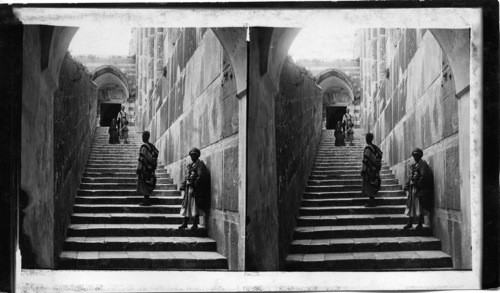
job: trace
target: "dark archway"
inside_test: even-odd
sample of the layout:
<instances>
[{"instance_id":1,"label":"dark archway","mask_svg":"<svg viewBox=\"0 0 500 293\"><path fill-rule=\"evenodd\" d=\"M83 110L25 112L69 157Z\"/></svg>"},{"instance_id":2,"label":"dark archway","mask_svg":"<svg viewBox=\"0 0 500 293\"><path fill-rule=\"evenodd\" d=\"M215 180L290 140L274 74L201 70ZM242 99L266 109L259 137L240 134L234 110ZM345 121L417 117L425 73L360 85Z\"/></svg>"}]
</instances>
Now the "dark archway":
<instances>
[{"instance_id":1,"label":"dark archway","mask_svg":"<svg viewBox=\"0 0 500 293\"><path fill-rule=\"evenodd\" d=\"M125 95L125 100L128 99L130 91L129 82L123 72L115 66L111 65L105 65L95 70L95 71L92 75L92 79L96 84L98 89L107 84L116 84L121 88Z\"/></svg>"},{"instance_id":2,"label":"dark archway","mask_svg":"<svg viewBox=\"0 0 500 293\"><path fill-rule=\"evenodd\" d=\"M353 101L354 97L354 92L355 92L352 80L345 73L340 70L336 69L329 69L329 70L320 74L317 78L316 82L325 92L330 88L335 87L339 87L343 89L348 92L349 96Z\"/></svg>"}]
</instances>

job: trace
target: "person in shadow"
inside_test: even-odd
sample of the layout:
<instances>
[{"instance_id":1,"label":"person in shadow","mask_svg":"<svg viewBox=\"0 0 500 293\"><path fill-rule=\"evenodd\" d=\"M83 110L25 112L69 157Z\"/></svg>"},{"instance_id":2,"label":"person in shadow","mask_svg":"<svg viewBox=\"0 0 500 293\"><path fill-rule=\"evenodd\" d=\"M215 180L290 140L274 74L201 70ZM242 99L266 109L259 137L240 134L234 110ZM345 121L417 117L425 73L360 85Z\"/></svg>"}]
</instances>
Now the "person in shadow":
<instances>
[{"instance_id":1,"label":"person in shadow","mask_svg":"<svg viewBox=\"0 0 500 293\"><path fill-rule=\"evenodd\" d=\"M110 136L109 139L109 143L112 144L118 144L120 143L119 138L119 131L117 127L117 123L115 118L113 118L110 126L108 132Z\"/></svg>"},{"instance_id":2,"label":"person in shadow","mask_svg":"<svg viewBox=\"0 0 500 293\"><path fill-rule=\"evenodd\" d=\"M361 175L362 177L362 195L369 197L369 203L364 207L375 207L375 197L380 189L381 183L380 172L382 164L382 157L383 153L373 142L374 137L372 133L366 133L366 140L367 146L364 148Z\"/></svg>"},{"instance_id":3,"label":"person in shadow","mask_svg":"<svg viewBox=\"0 0 500 293\"><path fill-rule=\"evenodd\" d=\"M144 206L151 206L150 197L156 186L156 180L155 171L157 167L157 163L159 152L155 146L149 142L150 134L148 131L144 131L142 135L143 144L140 148L139 157L138 161L139 161L136 173L138 176L137 191L140 196L144 196L144 201L139 205Z\"/></svg>"},{"instance_id":4,"label":"person in shadow","mask_svg":"<svg viewBox=\"0 0 500 293\"><path fill-rule=\"evenodd\" d=\"M434 185L433 187L433 178L432 171L426 161L422 160L423 152L420 148L416 148L412 153L415 163L411 164L409 169L408 178L404 187L407 194L407 201L405 213L408 217L408 223L402 229L412 229L412 221L414 217L418 218L418 225L414 228L418 230L422 229L424 220L424 215L430 215L430 211L432 210Z\"/></svg>"},{"instance_id":5,"label":"person in shadow","mask_svg":"<svg viewBox=\"0 0 500 293\"><path fill-rule=\"evenodd\" d=\"M181 185L180 189L183 193L183 201L180 214L183 216L183 221L179 229L186 229L190 218L195 218L191 230L197 230L200 216L204 217L208 212L210 204L210 192L211 188L210 183L210 174L204 162L199 159L201 153L199 149L193 147L189 152L192 162L186 166L185 178Z\"/></svg>"},{"instance_id":6,"label":"person in shadow","mask_svg":"<svg viewBox=\"0 0 500 293\"><path fill-rule=\"evenodd\" d=\"M337 124L336 128L334 132L335 140L335 146L345 146L344 131L343 133L342 125L340 121L338 121Z\"/></svg>"}]
</instances>

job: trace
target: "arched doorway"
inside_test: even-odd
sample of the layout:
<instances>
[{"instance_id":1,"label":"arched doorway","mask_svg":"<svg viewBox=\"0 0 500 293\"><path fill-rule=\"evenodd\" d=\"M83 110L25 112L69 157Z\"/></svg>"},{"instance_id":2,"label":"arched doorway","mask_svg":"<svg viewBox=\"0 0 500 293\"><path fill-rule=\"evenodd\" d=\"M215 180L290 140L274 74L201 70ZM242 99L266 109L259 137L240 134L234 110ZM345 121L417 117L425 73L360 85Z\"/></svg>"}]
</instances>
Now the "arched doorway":
<instances>
[{"instance_id":1,"label":"arched doorway","mask_svg":"<svg viewBox=\"0 0 500 293\"><path fill-rule=\"evenodd\" d=\"M97 108L98 122L100 126L109 126L113 118L116 118L118 113L127 101L129 98L129 82L123 72L113 65L106 65L97 69L92 75L92 80L96 83L98 91L98 103Z\"/></svg>"},{"instance_id":2,"label":"arched doorway","mask_svg":"<svg viewBox=\"0 0 500 293\"><path fill-rule=\"evenodd\" d=\"M351 105L354 100L354 94L355 90L353 86L353 83L349 77L343 72L337 69L330 69L319 75L316 82L322 89L323 93L323 111L324 127L327 129L335 129L337 122L342 121L342 118L347 108Z\"/></svg>"}]
</instances>

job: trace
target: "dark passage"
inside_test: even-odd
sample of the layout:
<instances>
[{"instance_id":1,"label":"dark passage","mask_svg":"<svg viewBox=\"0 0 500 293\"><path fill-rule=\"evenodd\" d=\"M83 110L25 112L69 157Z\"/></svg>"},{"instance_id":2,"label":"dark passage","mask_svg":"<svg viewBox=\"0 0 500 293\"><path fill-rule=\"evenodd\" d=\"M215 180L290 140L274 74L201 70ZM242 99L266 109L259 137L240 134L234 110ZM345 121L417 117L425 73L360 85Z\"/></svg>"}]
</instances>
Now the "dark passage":
<instances>
[{"instance_id":1,"label":"dark passage","mask_svg":"<svg viewBox=\"0 0 500 293\"><path fill-rule=\"evenodd\" d=\"M326 129L335 129L335 127L337 123L337 121L342 121L342 118L346 111L347 107L343 106L345 107L326 107Z\"/></svg>"},{"instance_id":2,"label":"dark passage","mask_svg":"<svg viewBox=\"0 0 500 293\"><path fill-rule=\"evenodd\" d=\"M101 115L100 122L100 126L110 126L112 119L117 117L117 116L121 109L121 104L107 103L103 103L102 102L100 111Z\"/></svg>"}]
</instances>

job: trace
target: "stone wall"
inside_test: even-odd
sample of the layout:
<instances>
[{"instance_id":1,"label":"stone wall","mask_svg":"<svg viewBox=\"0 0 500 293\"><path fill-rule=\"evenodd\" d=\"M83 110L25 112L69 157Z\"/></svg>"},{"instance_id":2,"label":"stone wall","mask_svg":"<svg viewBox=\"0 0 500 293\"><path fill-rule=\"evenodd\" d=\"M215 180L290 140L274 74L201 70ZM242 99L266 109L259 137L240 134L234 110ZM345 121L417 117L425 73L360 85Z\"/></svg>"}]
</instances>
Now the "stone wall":
<instances>
[{"instance_id":1,"label":"stone wall","mask_svg":"<svg viewBox=\"0 0 500 293\"><path fill-rule=\"evenodd\" d=\"M21 149L22 153L21 172L21 189L26 193L28 200L27 207L21 213L24 218L20 230L26 246L30 247L33 251L32 266L40 268L54 268L54 249L53 244L54 238L54 177L53 144L54 140L53 133L53 94L50 89L46 76L41 72L41 40L38 26L25 26L23 44L23 90L22 119L22 138ZM21 251L24 256L31 252Z\"/></svg>"},{"instance_id":2,"label":"stone wall","mask_svg":"<svg viewBox=\"0 0 500 293\"><path fill-rule=\"evenodd\" d=\"M140 31L140 36L148 39L147 50L150 57L138 56L139 64L148 64L149 67L137 66L147 71L139 71L139 93L141 100L142 126L151 132L151 139L160 151L160 160L169 171L175 183L180 184L183 178L185 167L190 161L188 151L193 147L198 147L201 151L200 159L204 161L211 173L212 205L208 223L209 236L217 241L217 251L227 257L230 270L237 270L245 255L238 251L239 242L244 241L242 233L244 227L240 226L238 188L239 174L238 170L239 118L238 114L239 108L233 71L230 63L221 45L212 30L187 28L181 29L159 29ZM165 76L161 70L160 62L166 69ZM147 90L142 87L155 85ZM144 47L140 47L139 52L144 51ZM136 39L135 44L141 44Z\"/></svg>"},{"instance_id":3,"label":"stone wall","mask_svg":"<svg viewBox=\"0 0 500 293\"><path fill-rule=\"evenodd\" d=\"M66 234L66 230L69 225L75 198L90 150L96 127L97 119L97 92L96 85L92 82L90 74L82 64L73 60L68 54L62 64L59 79L59 88L54 94L54 159L54 187L55 191L54 204L54 254L56 260L61 250Z\"/></svg>"},{"instance_id":4,"label":"stone wall","mask_svg":"<svg viewBox=\"0 0 500 293\"><path fill-rule=\"evenodd\" d=\"M364 93L362 104L362 115L364 131L372 131L375 136L375 143L379 144L384 154L384 160L389 164L401 183L406 182L408 166L412 163L411 151L418 146L424 151L423 159L427 161L434 173L435 199L434 218L432 222L433 233L441 240L443 250L452 256L455 269L471 269L470 222L470 198L466 196L462 198L460 189L461 173L466 172L460 170L459 137L459 120L468 121L469 117L459 114L455 90L454 75L446 57L433 35L427 30L405 29L367 29L358 33L358 40L361 45L361 71Z\"/></svg>"},{"instance_id":5,"label":"stone wall","mask_svg":"<svg viewBox=\"0 0 500 293\"><path fill-rule=\"evenodd\" d=\"M322 128L322 94L321 90L305 69L297 66L288 58L283 67L280 80L280 90L275 99L276 153L278 207L280 268L282 268L292 240L303 192L305 188L309 172L313 164Z\"/></svg>"}]
</instances>

